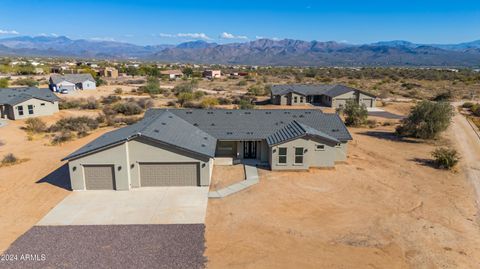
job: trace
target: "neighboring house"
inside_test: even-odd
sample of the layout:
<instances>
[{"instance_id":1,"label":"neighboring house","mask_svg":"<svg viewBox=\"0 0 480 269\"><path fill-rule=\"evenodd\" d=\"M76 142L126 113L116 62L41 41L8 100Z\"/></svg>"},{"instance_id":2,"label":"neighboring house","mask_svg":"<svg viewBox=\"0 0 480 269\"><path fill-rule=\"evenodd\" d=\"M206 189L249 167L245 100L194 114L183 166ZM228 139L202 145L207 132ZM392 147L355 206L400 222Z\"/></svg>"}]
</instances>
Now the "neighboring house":
<instances>
[{"instance_id":1,"label":"neighboring house","mask_svg":"<svg viewBox=\"0 0 480 269\"><path fill-rule=\"evenodd\" d=\"M58 104L60 99L48 89L30 88L6 88L4 89L0 89L0 118L7 118L13 120L41 116L51 115L59 111Z\"/></svg>"},{"instance_id":2,"label":"neighboring house","mask_svg":"<svg viewBox=\"0 0 480 269\"><path fill-rule=\"evenodd\" d=\"M52 74L49 80L50 89L54 91L58 91L63 89L72 90L85 90L96 89L96 84L95 80L91 74L67 74L63 75L57 74Z\"/></svg>"},{"instance_id":3,"label":"neighboring house","mask_svg":"<svg viewBox=\"0 0 480 269\"><path fill-rule=\"evenodd\" d=\"M290 84L284 85L273 85L271 88L271 100L272 104L281 105L303 105L307 103L324 106L336 108L344 107L348 100L353 100L360 104L363 104L367 107L375 107L376 97L373 95L360 90L341 85L312 85Z\"/></svg>"},{"instance_id":4,"label":"neighboring house","mask_svg":"<svg viewBox=\"0 0 480 269\"><path fill-rule=\"evenodd\" d=\"M179 70L163 70L159 72L163 76L167 76L170 80L174 80L178 78L182 78L183 76L183 72Z\"/></svg>"},{"instance_id":5,"label":"neighboring house","mask_svg":"<svg viewBox=\"0 0 480 269\"><path fill-rule=\"evenodd\" d=\"M211 79L218 78L222 77L221 76L221 70L205 70L203 73L203 77Z\"/></svg>"},{"instance_id":6,"label":"neighboring house","mask_svg":"<svg viewBox=\"0 0 480 269\"><path fill-rule=\"evenodd\" d=\"M128 190L132 188L152 186L209 186L214 162L231 164L246 159L251 162L268 166L273 170L305 170L311 167L333 167L336 162L345 160L347 156L347 142L353 139L337 113L327 114L317 109L305 110L236 110L217 109L210 110L192 109L151 109L146 112L144 119L134 124L105 134L64 158L69 161L71 185L74 190L105 189Z\"/></svg>"},{"instance_id":7,"label":"neighboring house","mask_svg":"<svg viewBox=\"0 0 480 269\"><path fill-rule=\"evenodd\" d=\"M113 67L105 67L102 71L102 76L107 77L114 78L114 79L118 78L119 74L117 69Z\"/></svg>"}]
</instances>

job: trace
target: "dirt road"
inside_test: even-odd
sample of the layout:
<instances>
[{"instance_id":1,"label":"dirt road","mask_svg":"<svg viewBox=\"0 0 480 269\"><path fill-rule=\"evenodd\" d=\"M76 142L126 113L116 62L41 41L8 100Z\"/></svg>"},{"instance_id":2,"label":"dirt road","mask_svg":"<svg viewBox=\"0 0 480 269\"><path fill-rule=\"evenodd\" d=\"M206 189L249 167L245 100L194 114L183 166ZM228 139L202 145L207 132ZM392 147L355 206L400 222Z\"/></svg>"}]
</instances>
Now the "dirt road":
<instances>
[{"instance_id":1,"label":"dirt road","mask_svg":"<svg viewBox=\"0 0 480 269\"><path fill-rule=\"evenodd\" d=\"M453 119L453 123L449 131L452 137L454 138L463 161L463 166L466 175L469 180L475 188L476 196L477 207L480 208L480 139L475 132L472 127L469 123L466 118L458 113L457 112Z\"/></svg>"}]
</instances>

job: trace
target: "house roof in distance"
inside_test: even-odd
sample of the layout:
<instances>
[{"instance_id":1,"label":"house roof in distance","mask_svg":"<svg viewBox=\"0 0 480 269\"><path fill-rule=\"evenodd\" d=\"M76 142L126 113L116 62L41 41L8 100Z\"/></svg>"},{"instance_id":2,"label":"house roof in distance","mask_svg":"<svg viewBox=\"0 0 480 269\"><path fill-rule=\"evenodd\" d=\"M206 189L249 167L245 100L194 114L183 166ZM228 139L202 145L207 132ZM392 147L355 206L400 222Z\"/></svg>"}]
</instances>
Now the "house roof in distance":
<instances>
[{"instance_id":1,"label":"house roof in distance","mask_svg":"<svg viewBox=\"0 0 480 269\"><path fill-rule=\"evenodd\" d=\"M55 84L62 83L60 82L66 81L74 84L79 83L81 83L88 80L89 81L95 82L94 78L93 77L90 73L85 73L87 74L67 74L63 75L57 74L52 74L51 77L52 82Z\"/></svg>"},{"instance_id":2,"label":"house roof in distance","mask_svg":"<svg viewBox=\"0 0 480 269\"><path fill-rule=\"evenodd\" d=\"M0 88L0 104L16 105L23 102L33 98L51 102L59 101L60 99L53 93L48 89L32 87L26 88Z\"/></svg>"},{"instance_id":3,"label":"house roof in distance","mask_svg":"<svg viewBox=\"0 0 480 269\"><path fill-rule=\"evenodd\" d=\"M274 85L270 88L273 95L283 95L292 92L307 96L308 95L324 95L334 97L353 91L359 91L369 96L376 97L373 95L357 89L338 84L284 84L282 85Z\"/></svg>"}]
</instances>

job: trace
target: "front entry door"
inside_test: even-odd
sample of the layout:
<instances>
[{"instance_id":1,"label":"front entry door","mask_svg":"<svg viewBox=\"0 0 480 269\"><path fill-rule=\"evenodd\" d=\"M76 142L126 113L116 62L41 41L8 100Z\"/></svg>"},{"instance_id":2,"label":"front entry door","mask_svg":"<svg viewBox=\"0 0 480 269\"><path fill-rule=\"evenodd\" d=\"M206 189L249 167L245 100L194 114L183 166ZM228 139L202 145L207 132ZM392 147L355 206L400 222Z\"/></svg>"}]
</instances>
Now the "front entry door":
<instances>
[{"instance_id":1,"label":"front entry door","mask_svg":"<svg viewBox=\"0 0 480 269\"><path fill-rule=\"evenodd\" d=\"M244 158L247 159L252 159L256 158L256 141L245 141L244 144Z\"/></svg>"}]
</instances>

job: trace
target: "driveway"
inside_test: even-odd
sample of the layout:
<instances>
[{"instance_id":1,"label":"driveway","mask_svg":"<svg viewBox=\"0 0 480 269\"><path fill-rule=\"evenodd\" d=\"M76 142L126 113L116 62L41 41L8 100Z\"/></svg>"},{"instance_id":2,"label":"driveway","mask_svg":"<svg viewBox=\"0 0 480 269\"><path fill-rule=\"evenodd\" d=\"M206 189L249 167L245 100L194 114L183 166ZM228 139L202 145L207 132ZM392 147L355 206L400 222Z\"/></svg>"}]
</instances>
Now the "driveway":
<instances>
[{"instance_id":1,"label":"driveway","mask_svg":"<svg viewBox=\"0 0 480 269\"><path fill-rule=\"evenodd\" d=\"M204 224L208 198L209 187L155 187L153 188L143 188L126 191L76 191L69 195L46 215L37 225L91 225L146 224Z\"/></svg>"},{"instance_id":2,"label":"driveway","mask_svg":"<svg viewBox=\"0 0 480 269\"><path fill-rule=\"evenodd\" d=\"M6 126L7 125L7 121L5 120L0 119L0 128Z\"/></svg>"},{"instance_id":3,"label":"driveway","mask_svg":"<svg viewBox=\"0 0 480 269\"><path fill-rule=\"evenodd\" d=\"M15 241L5 253L11 258L7 260L0 260L0 268L135 268L203 268L206 260L203 254L205 249L204 230L204 224L174 225L99 225L77 226L35 226Z\"/></svg>"}]
</instances>

